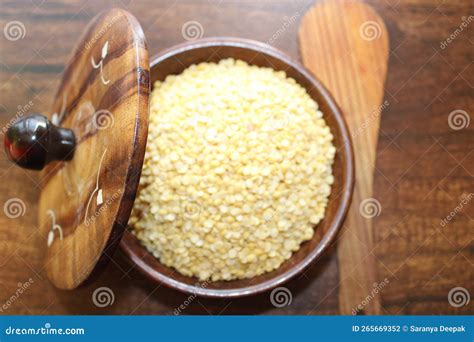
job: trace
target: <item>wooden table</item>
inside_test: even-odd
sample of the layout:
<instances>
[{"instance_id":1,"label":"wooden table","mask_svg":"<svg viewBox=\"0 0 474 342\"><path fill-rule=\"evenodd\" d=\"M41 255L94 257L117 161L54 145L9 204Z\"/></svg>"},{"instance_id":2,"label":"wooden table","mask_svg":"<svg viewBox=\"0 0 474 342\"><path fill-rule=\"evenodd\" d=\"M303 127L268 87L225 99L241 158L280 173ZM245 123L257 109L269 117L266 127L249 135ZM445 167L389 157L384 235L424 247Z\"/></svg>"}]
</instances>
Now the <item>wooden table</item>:
<instances>
[{"instance_id":1,"label":"wooden table","mask_svg":"<svg viewBox=\"0 0 474 342\"><path fill-rule=\"evenodd\" d=\"M455 287L463 287L470 295L474 295L473 266L474 190L474 124L449 127L449 115L474 121L473 82L473 46L472 2L466 0L454 2L430 0L393 1L370 1L386 22L391 42L388 77L384 94L389 106L383 111L377 154L374 195L381 205L381 214L374 219L374 248L366 252L374 255L378 280L387 283L379 293L384 314L470 314L474 312L472 302L457 308L448 302L448 292ZM297 33L299 20L313 1L272 1L234 3L220 0L196 1L67 1L62 4L26 0L3 2L0 6L1 31L11 21L20 21L25 27L25 36L15 41L7 40L5 34L0 36L0 124L2 129L23 110L48 113L66 61L84 26L100 10L114 6L126 7L140 20L146 35L151 55L184 40L180 30L185 22L196 20L202 25L204 36L238 36L268 42L298 59ZM294 297L290 305L280 308L272 306L268 293L254 297L235 300L209 300L186 295L152 284L136 271L119 250L107 269L95 283L71 292L57 290L50 285L42 268L46 237L37 234L36 217L38 193L37 174L13 167L2 153L0 160L0 204L1 208L13 197L24 202L24 215L13 219L0 211L0 314L172 314L183 304L182 314L339 314L338 290L340 283L335 247L299 278L286 285ZM114 304L99 309L92 302L93 291L102 286L110 287L114 294ZM17 297L17 289L27 283L31 284ZM442 220L452 213L453 218L445 225Z\"/></svg>"}]
</instances>

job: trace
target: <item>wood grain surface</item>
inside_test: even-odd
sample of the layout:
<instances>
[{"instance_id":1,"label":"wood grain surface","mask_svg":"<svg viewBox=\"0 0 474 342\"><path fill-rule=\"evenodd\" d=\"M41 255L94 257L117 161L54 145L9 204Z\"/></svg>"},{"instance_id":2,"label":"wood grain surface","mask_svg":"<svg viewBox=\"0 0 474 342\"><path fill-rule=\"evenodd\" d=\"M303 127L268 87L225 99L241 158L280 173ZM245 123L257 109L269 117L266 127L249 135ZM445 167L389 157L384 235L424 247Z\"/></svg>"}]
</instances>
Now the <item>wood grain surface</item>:
<instances>
[{"instance_id":1,"label":"wood grain surface","mask_svg":"<svg viewBox=\"0 0 474 342\"><path fill-rule=\"evenodd\" d=\"M453 288L463 287L473 296L473 244L472 237L474 201L466 200L473 191L474 151L472 86L473 74L472 23L446 42L472 12L472 3L467 0L453 2L432 0L388 1L369 1L385 22L390 38L389 65L384 97L390 103L382 114L376 160L373 196L381 202L382 210L373 222L375 271L378 279L388 278L389 282L378 294L383 314L473 314L472 303L455 307L448 302L448 294ZM225 300L194 298L153 284L141 275L120 251L111 256L111 263L97 281L74 291L58 290L51 285L42 269L45 239L38 231L37 211L39 178L37 173L22 170L10 164L2 153L0 160L0 206L2 210L16 198L20 212L0 210L0 314L308 314L338 314L340 282L336 246L303 275L286 285L292 295L292 304L279 308L272 305L269 293L236 300ZM53 99L71 50L88 22L101 10L118 6L117 1L67 1L60 3L23 0L1 2L0 9L0 125L3 130L13 118L34 111L51 114ZM202 27L202 36L236 36L267 42L298 58L298 24L313 1L244 2L210 1L124 1L121 5L135 15L143 27L151 55L184 40L182 30L185 23L196 20ZM108 287L113 293L114 302L102 308L94 304L94 292L101 287ZM471 123L463 128L449 124L448 116L455 110L465 111ZM5 25L15 21L22 22L25 34L5 36ZM445 225L442 220L452 213L454 217ZM19 297L15 295L20 286L25 289Z\"/></svg>"},{"instance_id":2,"label":"wood grain surface","mask_svg":"<svg viewBox=\"0 0 474 342\"><path fill-rule=\"evenodd\" d=\"M372 197L372 189L376 150L381 114L385 106L382 104L387 70L389 49L388 34L383 21L369 5L359 1L332 0L316 4L306 12L300 24L299 37L302 59L305 66L316 75L331 92L342 109L348 124L353 144L356 163L356 184L350 209L338 239L338 251L340 286L339 293L339 307L342 314L356 313L362 310L367 314L380 314L380 296L376 296L361 309L356 309L373 289L375 284L385 284L376 277L373 256L370 252L373 248L372 218L376 217L381 204Z\"/></svg>"}]
</instances>

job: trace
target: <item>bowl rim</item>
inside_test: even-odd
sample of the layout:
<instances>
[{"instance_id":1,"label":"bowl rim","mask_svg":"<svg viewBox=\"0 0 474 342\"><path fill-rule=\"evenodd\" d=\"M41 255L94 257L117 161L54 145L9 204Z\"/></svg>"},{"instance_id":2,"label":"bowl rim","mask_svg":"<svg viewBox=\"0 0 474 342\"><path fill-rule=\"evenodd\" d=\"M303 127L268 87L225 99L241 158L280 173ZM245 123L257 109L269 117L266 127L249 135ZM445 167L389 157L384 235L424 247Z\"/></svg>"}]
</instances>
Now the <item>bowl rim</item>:
<instances>
[{"instance_id":1,"label":"bowl rim","mask_svg":"<svg viewBox=\"0 0 474 342\"><path fill-rule=\"evenodd\" d=\"M264 43L249 39L230 37L209 37L181 43L166 49L157 54L150 59L150 70L164 60L180 53L204 47L223 46L239 47L266 54L282 61L302 74L325 99L333 115L341 133L343 150L346 156L345 162L342 166L345 170L345 184L340 196L340 203L328 228L318 245L299 262L283 273L260 283L233 289L211 289L184 283L158 272L139 257L131 246L130 238L137 239L127 230L119 246L122 251L139 270L143 274L150 279L171 288L189 294L213 298L237 298L261 293L274 288L288 281L304 271L309 265L317 260L328 248L332 243L344 221L350 205L354 186L355 178L353 146L347 125L341 110L332 96L322 83L297 61L278 49ZM149 254L145 247L141 246Z\"/></svg>"}]
</instances>

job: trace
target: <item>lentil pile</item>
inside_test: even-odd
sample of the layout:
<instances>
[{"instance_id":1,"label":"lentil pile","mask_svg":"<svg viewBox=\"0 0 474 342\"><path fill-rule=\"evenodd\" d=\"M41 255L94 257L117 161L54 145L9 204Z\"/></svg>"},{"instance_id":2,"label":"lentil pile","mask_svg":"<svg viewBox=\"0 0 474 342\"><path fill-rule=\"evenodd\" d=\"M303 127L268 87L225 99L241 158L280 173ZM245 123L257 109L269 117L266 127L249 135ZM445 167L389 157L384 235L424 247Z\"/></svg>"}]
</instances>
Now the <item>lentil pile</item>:
<instances>
[{"instance_id":1,"label":"lentil pile","mask_svg":"<svg viewBox=\"0 0 474 342\"><path fill-rule=\"evenodd\" d=\"M320 112L317 104L295 80L273 69L251 66L240 60L226 59L216 63L203 63L189 67L181 74L168 76L164 82L156 82L152 93L148 141L140 185L130 221L134 233L146 248L165 265L174 268L182 274L212 281L248 278L276 269L296 251L300 248L301 243L312 238L315 225L323 218L333 182L332 167L335 151L332 141L333 137Z\"/></svg>"}]
</instances>

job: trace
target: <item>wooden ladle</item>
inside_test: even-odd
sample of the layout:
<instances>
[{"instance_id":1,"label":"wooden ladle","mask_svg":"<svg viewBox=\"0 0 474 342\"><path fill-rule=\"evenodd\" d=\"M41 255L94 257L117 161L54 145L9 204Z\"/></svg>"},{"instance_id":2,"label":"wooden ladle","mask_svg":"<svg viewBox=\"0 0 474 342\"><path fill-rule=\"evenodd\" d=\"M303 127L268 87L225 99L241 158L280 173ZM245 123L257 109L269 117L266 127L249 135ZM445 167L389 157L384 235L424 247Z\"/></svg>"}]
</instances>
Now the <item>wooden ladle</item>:
<instances>
[{"instance_id":1,"label":"wooden ladle","mask_svg":"<svg viewBox=\"0 0 474 342\"><path fill-rule=\"evenodd\" d=\"M380 281L376 278L372 236L372 219L380 213L381 209L380 203L372 195L374 169L381 112L390 103L383 100L389 50L389 38L383 21L370 6L359 1L332 0L319 3L310 8L302 19L299 33L300 47L303 64L328 88L343 111L353 142L356 166L356 180L352 203L345 223L339 235L338 254L340 278L339 307L341 314L380 314L380 304L378 296L371 297L371 301L366 300Z\"/></svg>"}]
</instances>

